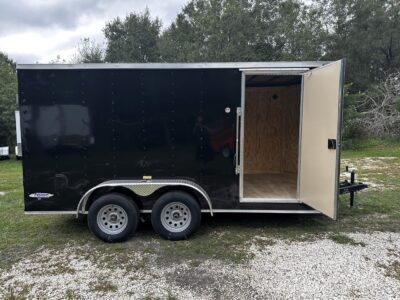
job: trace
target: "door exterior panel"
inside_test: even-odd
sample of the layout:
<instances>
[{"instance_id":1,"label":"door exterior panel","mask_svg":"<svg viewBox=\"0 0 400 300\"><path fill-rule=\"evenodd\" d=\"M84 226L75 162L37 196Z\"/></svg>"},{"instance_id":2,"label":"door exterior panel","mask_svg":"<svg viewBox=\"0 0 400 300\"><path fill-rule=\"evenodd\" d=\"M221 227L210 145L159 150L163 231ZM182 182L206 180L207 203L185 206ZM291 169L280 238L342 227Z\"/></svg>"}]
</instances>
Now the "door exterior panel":
<instances>
[{"instance_id":1,"label":"door exterior panel","mask_svg":"<svg viewBox=\"0 0 400 300\"><path fill-rule=\"evenodd\" d=\"M343 94L343 79L344 61L340 60L322 67L311 70L303 75L303 106L302 115L300 173L300 185L299 195L302 202L330 217L336 219L337 215L338 163L339 158L340 130L341 110L341 105ZM328 140L334 140L337 144L336 149L329 149L333 147L328 147Z\"/></svg>"}]
</instances>

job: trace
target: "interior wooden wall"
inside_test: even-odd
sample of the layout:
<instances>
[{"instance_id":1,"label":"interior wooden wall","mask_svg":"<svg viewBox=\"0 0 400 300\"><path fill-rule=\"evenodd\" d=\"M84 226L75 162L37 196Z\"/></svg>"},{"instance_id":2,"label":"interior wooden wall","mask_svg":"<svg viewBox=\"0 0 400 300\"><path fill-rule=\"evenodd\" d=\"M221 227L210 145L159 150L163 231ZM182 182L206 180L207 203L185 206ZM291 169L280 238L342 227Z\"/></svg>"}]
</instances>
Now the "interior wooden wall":
<instances>
[{"instance_id":1,"label":"interior wooden wall","mask_svg":"<svg viewBox=\"0 0 400 300\"><path fill-rule=\"evenodd\" d=\"M245 95L244 138L244 174L265 173L297 173L298 155L299 124L300 108L300 85L294 85L283 87L252 87L246 88ZM273 99L274 94L278 95L278 99Z\"/></svg>"}]
</instances>

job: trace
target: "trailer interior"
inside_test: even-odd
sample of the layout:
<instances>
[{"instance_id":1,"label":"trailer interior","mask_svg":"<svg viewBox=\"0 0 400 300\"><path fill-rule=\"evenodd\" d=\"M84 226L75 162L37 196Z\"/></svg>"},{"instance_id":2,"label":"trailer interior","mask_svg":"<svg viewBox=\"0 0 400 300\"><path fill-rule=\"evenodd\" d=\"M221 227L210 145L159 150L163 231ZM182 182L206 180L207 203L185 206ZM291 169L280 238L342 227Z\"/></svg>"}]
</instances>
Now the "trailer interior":
<instances>
[{"instance_id":1,"label":"trailer interior","mask_svg":"<svg viewBox=\"0 0 400 300\"><path fill-rule=\"evenodd\" d=\"M244 112L243 117L244 122L243 147L243 199L251 201L296 201L297 197L299 148L301 89L302 76L298 75L246 75Z\"/></svg>"}]
</instances>

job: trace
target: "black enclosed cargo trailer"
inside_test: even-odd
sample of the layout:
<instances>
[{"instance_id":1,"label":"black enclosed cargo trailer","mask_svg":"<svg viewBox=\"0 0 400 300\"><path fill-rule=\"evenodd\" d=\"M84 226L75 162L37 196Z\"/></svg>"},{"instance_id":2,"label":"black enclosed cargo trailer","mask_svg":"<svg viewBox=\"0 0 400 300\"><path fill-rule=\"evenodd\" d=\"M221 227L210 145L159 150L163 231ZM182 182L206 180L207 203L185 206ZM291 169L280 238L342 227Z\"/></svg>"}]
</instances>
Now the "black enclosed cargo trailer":
<instances>
[{"instance_id":1,"label":"black enclosed cargo trailer","mask_svg":"<svg viewBox=\"0 0 400 300\"><path fill-rule=\"evenodd\" d=\"M124 239L136 227L139 213L151 213L153 225L157 232L170 239L186 238L199 227L201 212L292 213L323 213L332 218L337 217L341 112L343 85L344 61L330 62L211 63L191 64L138 64L18 65L19 100L21 119L25 212L29 214L88 214L89 225L94 233L104 240L115 241Z\"/></svg>"}]
</instances>

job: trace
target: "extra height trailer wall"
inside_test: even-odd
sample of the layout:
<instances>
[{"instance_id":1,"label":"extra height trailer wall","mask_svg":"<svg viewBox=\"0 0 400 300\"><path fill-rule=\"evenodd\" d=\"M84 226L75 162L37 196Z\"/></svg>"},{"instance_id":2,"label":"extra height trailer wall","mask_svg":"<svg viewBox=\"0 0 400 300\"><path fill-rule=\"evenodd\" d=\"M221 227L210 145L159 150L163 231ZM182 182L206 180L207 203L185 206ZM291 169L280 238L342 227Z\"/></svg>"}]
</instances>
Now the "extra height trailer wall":
<instances>
[{"instance_id":1,"label":"extra height trailer wall","mask_svg":"<svg viewBox=\"0 0 400 300\"><path fill-rule=\"evenodd\" d=\"M344 61L328 62L218 63L190 64L96 64L74 65L18 65L18 73L21 120L25 210L27 214L57 213L74 214L88 214L89 226L98 237L108 241L120 241L136 228L139 213L150 213L154 229L166 238L178 239L187 237L199 227L201 212L314 213L321 212L332 218L337 218L339 158Z\"/></svg>"}]
</instances>

